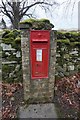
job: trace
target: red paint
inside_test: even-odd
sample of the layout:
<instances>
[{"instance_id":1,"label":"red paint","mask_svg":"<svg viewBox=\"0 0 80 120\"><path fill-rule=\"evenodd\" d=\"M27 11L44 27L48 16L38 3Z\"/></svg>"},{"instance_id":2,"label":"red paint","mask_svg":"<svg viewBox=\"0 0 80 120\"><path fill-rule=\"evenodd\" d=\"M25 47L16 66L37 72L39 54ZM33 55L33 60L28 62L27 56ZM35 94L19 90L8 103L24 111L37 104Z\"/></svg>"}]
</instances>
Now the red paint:
<instances>
[{"instance_id":1,"label":"red paint","mask_svg":"<svg viewBox=\"0 0 80 120\"><path fill-rule=\"evenodd\" d=\"M49 70L49 58L50 44L50 31L46 30L33 30L31 31L30 32L30 58L31 72L31 79L37 79L44 78L48 78Z\"/></svg>"}]
</instances>

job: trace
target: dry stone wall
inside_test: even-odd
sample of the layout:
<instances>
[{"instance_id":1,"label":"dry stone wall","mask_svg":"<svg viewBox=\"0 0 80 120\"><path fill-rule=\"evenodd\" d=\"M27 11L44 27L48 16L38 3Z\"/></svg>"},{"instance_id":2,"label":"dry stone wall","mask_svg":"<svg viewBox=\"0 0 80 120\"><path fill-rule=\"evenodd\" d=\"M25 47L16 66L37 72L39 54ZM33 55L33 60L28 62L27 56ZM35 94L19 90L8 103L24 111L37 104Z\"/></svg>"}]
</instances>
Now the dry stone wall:
<instances>
[{"instance_id":1,"label":"dry stone wall","mask_svg":"<svg viewBox=\"0 0 80 120\"><path fill-rule=\"evenodd\" d=\"M62 32L60 31L58 32L57 33L57 48L56 61L57 59L56 64L56 77L62 77L71 75L80 71L80 32L74 31L70 32L62 31Z\"/></svg>"},{"instance_id":2,"label":"dry stone wall","mask_svg":"<svg viewBox=\"0 0 80 120\"><path fill-rule=\"evenodd\" d=\"M71 31L73 32L67 32L65 32L61 31L57 32L57 44L56 61L56 79L61 77L68 76L72 74L76 73L80 71L80 33L76 31L75 32ZM3 70L2 77L3 81L12 82L19 82L23 81L22 78L22 61L21 44L21 40L18 36L16 40L10 37L9 36L10 35L13 33L13 30L10 30L9 35L8 34L8 33L5 35L7 36L8 36L8 37L4 40L5 39L1 38L1 42L0 50L1 48L0 55L2 62L1 61L2 65L0 67L2 66L2 72ZM2 33L1 33L0 37L4 34L6 33L6 31L3 32L5 33ZM55 46L52 43L50 44L53 46ZM15 29L14 31L16 31ZM18 34L17 32L16 34ZM9 37L9 40L8 38ZM11 41L10 39L11 38Z\"/></svg>"}]
</instances>

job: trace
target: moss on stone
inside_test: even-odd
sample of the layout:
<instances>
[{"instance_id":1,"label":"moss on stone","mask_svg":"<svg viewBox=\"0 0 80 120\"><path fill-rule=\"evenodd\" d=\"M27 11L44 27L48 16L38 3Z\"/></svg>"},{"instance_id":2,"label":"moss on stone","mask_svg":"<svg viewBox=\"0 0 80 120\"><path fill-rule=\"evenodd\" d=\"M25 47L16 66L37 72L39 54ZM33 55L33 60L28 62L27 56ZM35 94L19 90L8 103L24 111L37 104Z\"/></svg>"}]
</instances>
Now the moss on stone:
<instances>
[{"instance_id":1,"label":"moss on stone","mask_svg":"<svg viewBox=\"0 0 80 120\"><path fill-rule=\"evenodd\" d=\"M12 30L11 32L10 32L3 37L5 38L14 38L14 34Z\"/></svg>"},{"instance_id":2,"label":"moss on stone","mask_svg":"<svg viewBox=\"0 0 80 120\"><path fill-rule=\"evenodd\" d=\"M29 28L34 29L38 29L39 30L43 29L46 30L51 29L55 26L51 23L50 22L48 19L28 19L26 20L25 20L19 23L22 24L28 24L29 26Z\"/></svg>"},{"instance_id":3,"label":"moss on stone","mask_svg":"<svg viewBox=\"0 0 80 120\"><path fill-rule=\"evenodd\" d=\"M21 43L21 37L17 36L19 37L16 37L15 41L14 39L15 43Z\"/></svg>"},{"instance_id":4,"label":"moss on stone","mask_svg":"<svg viewBox=\"0 0 80 120\"><path fill-rule=\"evenodd\" d=\"M70 42L75 42L75 39L74 38L70 38Z\"/></svg>"},{"instance_id":5,"label":"moss on stone","mask_svg":"<svg viewBox=\"0 0 80 120\"><path fill-rule=\"evenodd\" d=\"M15 43L20 43L21 39L20 30L14 30L16 29L12 30L4 30L4 32L2 36L2 42L6 44L13 44L13 47Z\"/></svg>"},{"instance_id":6,"label":"moss on stone","mask_svg":"<svg viewBox=\"0 0 80 120\"><path fill-rule=\"evenodd\" d=\"M2 38L2 42L6 44L10 44L11 43L12 44L14 40L14 38L10 37L6 38Z\"/></svg>"},{"instance_id":7,"label":"moss on stone","mask_svg":"<svg viewBox=\"0 0 80 120\"><path fill-rule=\"evenodd\" d=\"M79 32L69 32L73 38L74 36L77 37L80 35Z\"/></svg>"},{"instance_id":8,"label":"moss on stone","mask_svg":"<svg viewBox=\"0 0 80 120\"><path fill-rule=\"evenodd\" d=\"M80 38L80 32L75 32L77 31L73 32L61 31L57 31L57 38L60 39L64 39L69 38L67 39L72 39L72 38L76 40Z\"/></svg>"},{"instance_id":9,"label":"moss on stone","mask_svg":"<svg viewBox=\"0 0 80 120\"><path fill-rule=\"evenodd\" d=\"M58 39L57 42L59 43L70 44L70 43L69 39Z\"/></svg>"},{"instance_id":10,"label":"moss on stone","mask_svg":"<svg viewBox=\"0 0 80 120\"><path fill-rule=\"evenodd\" d=\"M35 22L45 22L49 23L51 22L47 19L41 18L43 19L35 19L32 18L25 20L19 23L22 24L31 23L31 24Z\"/></svg>"},{"instance_id":11,"label":"moss on stone","mask_svg":"<svg viewBox=\"0 0 80 120\"><path fill-rule=\"evenodd\" d=\"M80 42L73 42L69 44L72 46L79 46L80 48Z\"/></svg>"},{"instance_id":12,"label":"moss on stone","mask_svg":"<svg viewBox=\"0 0 80 120\"><path fill-rule=\"evenodd\" d=\"M0 30L0 37L2 37L4 31L2 30Z\"/></svg>"},{"instance_id":13,"label":"moss on stone","mask_svg":"<svg viewBox=\"0 0 80 120\"><path fill-rule=\"evenodd\" d=\"M37 20L35 19L30 18L30 19L25 20L19 23L22 24L31 24Z\"/></svg>"},{"instance_id":14,"label":"moss on stone","mask_svg":"<svg viewBox=\"0 0 80 120\"><path fill-rule=\"evenodd\" d=\"M19 34L20 36L20 30L4 30L4 32L2 36L2 38L10 38L8 37L12 38L11 37L15 39Z\"/></svg>"}]
</instances>

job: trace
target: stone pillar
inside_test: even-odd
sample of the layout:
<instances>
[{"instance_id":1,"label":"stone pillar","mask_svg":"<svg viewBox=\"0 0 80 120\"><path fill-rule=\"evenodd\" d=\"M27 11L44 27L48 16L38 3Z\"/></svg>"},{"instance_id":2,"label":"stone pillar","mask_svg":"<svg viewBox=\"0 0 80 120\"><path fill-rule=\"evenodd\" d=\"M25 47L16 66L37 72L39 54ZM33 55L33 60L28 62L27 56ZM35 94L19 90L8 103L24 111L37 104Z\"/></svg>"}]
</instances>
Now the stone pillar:
<instances>
[{"instance_id":1,"label":"stone pillar","mask_svg":"<svg viewBox=\"0 0 80 120\"><path fill-rule=\"evenodd\" d=\"M54 95L54 90L55 74L55 70L56 54L56 42L54 34L54 31L51 31L50 49L50 60L49 64L50 62L49 67L49 78L41 79L39 79L31 80L30 75L31 74L30 71L30 30L26 28L29 28L23 25L21 25L20 28L22 32L21 35L21 41L22 57L22 62L23 74L23 78L24 94L24 98L25 100L30 102L31 103L39 103L52 102Z\"/></svg>"},{"instance_id":2,"label":"stone pillar","mask_svg":"<svg viewBox=\"0 0 80 120\"><path fill-rule=\"evenodd\" d=\"M24 99L27 101L30 97L30 66L29 53L29 31L25 29L23 29L21 33L21 43L22 57L22 63L23 75L23 79L24 93Z\"/></svg>"}]
</instances>

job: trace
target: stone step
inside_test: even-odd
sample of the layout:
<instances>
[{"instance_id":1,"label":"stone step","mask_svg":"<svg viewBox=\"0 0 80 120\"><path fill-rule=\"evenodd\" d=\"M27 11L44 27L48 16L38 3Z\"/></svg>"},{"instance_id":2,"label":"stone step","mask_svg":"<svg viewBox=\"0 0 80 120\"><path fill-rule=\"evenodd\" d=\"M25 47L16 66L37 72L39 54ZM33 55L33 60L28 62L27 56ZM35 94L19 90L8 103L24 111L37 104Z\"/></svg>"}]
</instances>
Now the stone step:
<instances>
[{"instance_id":1,"label":"stone step","mask_svg":"<svg viewBox=\"0 0 80 120\"><path fill-rule=\"evenodd\" d=\"M56 118L57 119L58 118L57 115L54 104L52 103L48 103L50 104L32 104L30 105L26 108L23 106L19 108L19 119L26 118Z\"/></svg>"}]
</instances>

